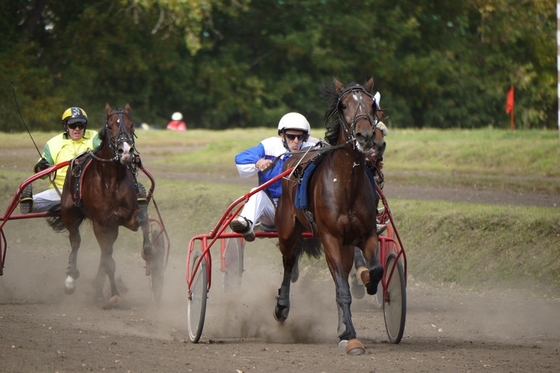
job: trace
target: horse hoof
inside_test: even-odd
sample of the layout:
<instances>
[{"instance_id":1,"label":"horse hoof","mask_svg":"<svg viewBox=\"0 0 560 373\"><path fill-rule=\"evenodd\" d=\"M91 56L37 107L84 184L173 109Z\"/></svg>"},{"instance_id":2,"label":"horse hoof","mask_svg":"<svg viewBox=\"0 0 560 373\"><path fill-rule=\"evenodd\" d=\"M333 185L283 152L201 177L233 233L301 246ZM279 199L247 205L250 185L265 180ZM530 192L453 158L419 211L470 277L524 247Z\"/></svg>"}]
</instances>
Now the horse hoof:
<instances>
[{"instance_id":1,"label":"horse hoof","mask_svg":"<svg viewBox=\"0 0 560 373\"><path fill-rule=\"evenodd\" d=\"M64 288L65 294L70 295L74 293L75 289L75 285L74 278L73 278L70 276L68 276L65 281L65 290Z\"/></svg>"},{"instance_id":2,"label":"horse hoof","mask_svg":"<svg viewBox=\"0 0 560 373\"><path fill-rule=\"evenodd\" d=\"M361 355L365 354L365 349L362 343L357 339L352 339L346 342L346 353L349 355Z\"/></svg>"},{"instance_id":3,"label":"horse hoof","mask_svg":"<svg viewBox=\"0 0 560 373\"><path fill-rule=\"evenodd\" d=\"M280 322L284 322L288 317L289 313L289 309L290 308L277 305L275 309L273 314L276 321Z\"/></svg>"},{"instance_id":4,"label":"horse hoof","mask_svg":"<svg viewBox=\"0 0 560 373\"><path fill-rule=\"evenodd\" d=\"M119 307L120 303L120 297L119 295L115 295L111 297L107 303L103 304L102 308L106 310L114 309L115 308Z\"/></svg>"},{"instance_id":5,"label":"horse hoof","mask_svg":"<svg viewBox=\"0 0 560 373\"><path fill-rule=\"evenodd\" d=\"M378 285L382 278L384 273L383 267L380 265L370 270L369 274L370 280L368 284L367 282L366 289L367 287L367 292L369 295L373 295L377 293Z\"/></svg>"},{"instance_id":6,"label":"horse hoof","mask_svg":"<svg viewBox=\"0 0 560 373\"><path fill-rule=\"evenodd\" d=\"M150 246L149 250L142 250L141 255L144 261L149 262L153 260L154 258L153 252Z\"/></svg>"},{"instance_id":7,"label":"horse hoof","mask_svg":"<svg viewBox=\"0 0 560 373\"><path fill-rule=\"evenodd\" d=\"M77 269L73 269L67 268L66 272L67 276L72 278L75 280L77 280L80 276L80 271Z\"/></svg>"}]
</instances>

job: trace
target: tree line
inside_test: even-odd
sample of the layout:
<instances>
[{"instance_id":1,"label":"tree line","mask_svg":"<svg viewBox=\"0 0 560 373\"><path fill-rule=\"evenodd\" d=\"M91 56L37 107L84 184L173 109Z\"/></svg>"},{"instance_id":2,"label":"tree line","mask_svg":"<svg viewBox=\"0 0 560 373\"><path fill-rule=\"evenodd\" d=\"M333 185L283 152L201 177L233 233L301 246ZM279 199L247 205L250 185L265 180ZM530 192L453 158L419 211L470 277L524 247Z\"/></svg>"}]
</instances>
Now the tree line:
<instances>
[{"instance_id":1,"label":"tree line","mask_svg":"<svg viewBox=\"0 0 560 373\"><path fill-rule=\"evenodd\" d=\"M0 130L12 132L24 131L16 106L16 99L23 118L31 130L53 130L59 128L61 114L68 106L80 106L87 111L94 126L102 125L105 102L114 107L131 104L135 121L164 127L173 111L182 112L190 128L221 129L235 127L275 126L282 115L289 111L297 111L307 116L313 127L322 127L327 104L321 93L322 86L332 84L333 76L343 82L363 83L373 76L388 118L386 123L392 128L477 128L486 127L509 128L509 117L505 112L506 94L511 86L515 87L515 118L517 128L557 128L556 16L554 3L549 0L318 0L119 0L14 0L3 2L0 12Z\"/></svg>"}]
</instances>

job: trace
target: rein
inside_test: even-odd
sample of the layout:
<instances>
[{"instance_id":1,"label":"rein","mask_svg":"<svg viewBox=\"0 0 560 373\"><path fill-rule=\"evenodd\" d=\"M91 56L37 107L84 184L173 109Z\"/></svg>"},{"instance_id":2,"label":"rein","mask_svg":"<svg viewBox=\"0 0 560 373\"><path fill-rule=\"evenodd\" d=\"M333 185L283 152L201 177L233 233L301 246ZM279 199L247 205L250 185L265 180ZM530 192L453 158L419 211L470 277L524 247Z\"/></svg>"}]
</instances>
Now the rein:
<instances>
[{"instance_id":1,"label":"rein","mask_svg":"<svg viewBox=\"0 0 560 373\"><path fill-rule=\"evenodd\" d=\"M336 149L341 148L347 145L351 140L347 140L345 143L333 146L329 145L321 140L314 145L310 147L306 148L306 150L292 151L294 152L287 151L277 156L267 168L261 172L266 172L275 166L278 161L284 156L288 154L290 155L303 154L307 154L311 152L317 152L321 153L332 150Z\"/></svg>"},{"instance_id":2,"label":"rein","mask_svg":"<svg viewBox=\"0 0 560 373\"><path fill-rule=\"evenodd\" d=\"M118 157L116 156L112 158L107 159L101 158L97 156L91 150L87 152L91 157L98 161L104 162L108 162L117 161L118 159Z\"/></svg>"}]
</instances>

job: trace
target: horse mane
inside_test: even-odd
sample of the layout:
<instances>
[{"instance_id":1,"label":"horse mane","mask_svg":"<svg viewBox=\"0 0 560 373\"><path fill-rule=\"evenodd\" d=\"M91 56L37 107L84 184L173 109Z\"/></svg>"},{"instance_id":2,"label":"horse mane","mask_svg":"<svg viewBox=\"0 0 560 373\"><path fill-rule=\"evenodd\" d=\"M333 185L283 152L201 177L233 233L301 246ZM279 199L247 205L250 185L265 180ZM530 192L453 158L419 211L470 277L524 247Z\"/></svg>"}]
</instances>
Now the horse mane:
<instances>
[{"instance_id":1,"label":"horse mane","mask_svg":"<svg viewBox=\"0 0 560 373\"><path fill-rule=\"evenodd\" d=\"M107 126L103 126L103 128L98 132L98 136L101 141L100 143L93 151L94 154L98 154L104 146L106 142L108 135L108 130Z\"/></svg>"},{"instance_id":2,"label":"horse mane","mask_svg":"<svg viewBox=\"0 0 560 373\"><path fill-rule=\"evenodd\" d=\"M339 96L334 89L328 86L323 85L322 91L323 95L326 99L330 107L325 113L324 117L324 121L326 126L325 138L327 142L331 145L335 145L338 139L340 130L339 121L338 100Z\"/></svg>"},{"instance_id":3,"label":"horse mane","mask_svg":"<svg viewBox=\"0 0 560 373\"><path fill-rule=\"evenodd\" d=\"M338 105L340 96L335 90L335 89L328 86L323 85L322 91L323 95L327 100L330 106L328 110L325 113L324 119L326 126L325 138L327 142L331 145L335 145L337 143L340 133L340 124L339 109ZM346 87L347 91L355 87L363 87L355 82L350 82Z\"/></svg>"}]
</instances>

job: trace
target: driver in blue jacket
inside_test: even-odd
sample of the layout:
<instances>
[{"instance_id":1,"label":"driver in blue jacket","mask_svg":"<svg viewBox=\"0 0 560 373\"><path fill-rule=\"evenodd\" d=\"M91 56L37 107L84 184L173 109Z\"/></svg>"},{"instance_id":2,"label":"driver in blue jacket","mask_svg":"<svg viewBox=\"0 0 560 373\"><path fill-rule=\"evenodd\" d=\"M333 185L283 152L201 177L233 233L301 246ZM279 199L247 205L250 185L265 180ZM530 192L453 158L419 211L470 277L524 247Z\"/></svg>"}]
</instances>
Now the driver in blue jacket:
<instances>
[{"instance_id":1,"label":"driver in blue jacket","mask_svg":"<svg viewBox=\"0 0 560 373\"><path fill-rule=\"evenodd\" d=\"M256 146L243 151L236 155L235 161L239 174L243 179L258 174L258 184L262 185L280 174L285 161L289 156L289 152L299 151L301 149L315 144L309 141L310 131L310 124L303 115L295 112L291 112L284 115L280 120L278 126L278 137L271 137L263 140ZM251 242L255 240L254 227L257 221L266 226L273 227L277 201L282 192L281 179L266 188L251 196L244 206L239 216L230 222L230 227L234 232L242 234L247 242ZM273 161L279 156L281 156L277 162L273 164Z\"/></svg>"}]
</instances>

